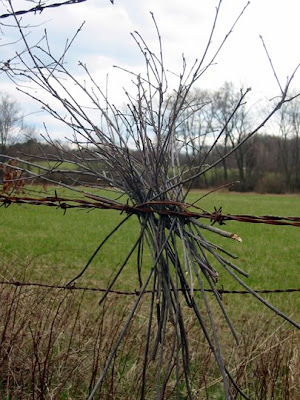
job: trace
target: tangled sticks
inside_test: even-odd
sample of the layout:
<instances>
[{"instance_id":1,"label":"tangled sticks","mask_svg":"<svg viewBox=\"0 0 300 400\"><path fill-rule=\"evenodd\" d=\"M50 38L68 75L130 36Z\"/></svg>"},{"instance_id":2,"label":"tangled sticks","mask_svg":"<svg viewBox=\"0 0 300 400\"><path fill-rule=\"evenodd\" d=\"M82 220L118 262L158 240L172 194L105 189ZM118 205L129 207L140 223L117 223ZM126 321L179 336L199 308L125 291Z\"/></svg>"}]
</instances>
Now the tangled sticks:
<instances>
[{"instance_id":1,"label":"tangled sticks","mask_svg":"<svg viewBox=\"0 0 300 400\"><path fill-rule=\"evenodd\" d=\"M86 77L83 81L70 71L64 61L69 47L58 55L53 54L46 38L45 45L31 46L15 14L15 23L26 46L26 56L20 56L18 69L8 71L16 80L20 76L32 84L35 90L27 94L42 105L43 109L67 127L71 131L70 147L59 145L50 138L46 139L54 151L54 159L50 160L46 153L47 167L43 167L42 179L59 185L47 175L57 169L48 161L71 163L81 175L82 182L73 175L73 185L85 184L84 177L91 177L95 181L116 189L129 200L127 204L82 191L78 199L57 196L36 198L1 195L0 200L5 206L15 203L50 206L67 210L72 208L95 209L111 209L125 214L124 218L99 245L82 271L68 283L68 288L83 274L102 247L119 228L134 216L138 219L139 233L128 254L119 254L124 259L99 303L105 299L131 257L135 255L140 289L122 330L117 338L99 378L90 394L91 400L102 385L145 292L150 289L150 293L143 364L139 397L145 399L148 364L155 361L157 379L155 398L163 399L168 383L173 383L178 394L183 384L187 399L193 399L193 392L190 386L188 332L183 305L190 307L217 362L223 383L225 399L231 399L233 389L246 397L236 385L223 360L220 341L224 331L219 332L216 319L205 289L209 288L236 342L238 338L216 286L219 269L228 274L258 300L299 329L298 324L266 301L242 280L247 274L231 261L233 256L226 250L207 240L203 233L204 229L241 242L241 237L214 226L232 220L244 222L278 224L300 226L299 218L261 217L242 215L223 215L221 208L208 212L186 202L188 193L195 179L202 176L236 151L262 128L283 104L293 100L287 93L297 67L284 87L279 86L280 92L267 115L254 126L244 132L242 138L223 155L211 162L208 156L222 143L235 115L243 106L250 89L242 89L224 122L199 133L203 141L198 141L194 131L189 137L183 135L185 122L208 104L194 99L191 90L210 66L214 65L219 52L248 5L242 9L226 35L215 48L210 49L222 1L220 0L216 10L210 33L202 55L189 68L183 55L181 72L175 73L176 87L169 88L169 70L165 66L161 36L153 14L151 14L158 39L157 50L151 49L139 33L135 31L132 36L145 61L143 73L127 71L133 79L135 93L126 92L126 110L121 110L109 101L107 91L100 88L85 64L78 63ZM187 165L182 162L182 152L195 156ZM41 88L53 101L35 97ZM213 133L213 138L209 137L209 146L203 146L205 136ZM146 276L143 281L141 271L143 267ZM210 223L204 224L200 219L207 219ZM76 89L76 97L73 92L73 84ZM70 42L79 34L80 28ZM30 171L31 176L38 175Z\"/></svg>"}]
</instances>

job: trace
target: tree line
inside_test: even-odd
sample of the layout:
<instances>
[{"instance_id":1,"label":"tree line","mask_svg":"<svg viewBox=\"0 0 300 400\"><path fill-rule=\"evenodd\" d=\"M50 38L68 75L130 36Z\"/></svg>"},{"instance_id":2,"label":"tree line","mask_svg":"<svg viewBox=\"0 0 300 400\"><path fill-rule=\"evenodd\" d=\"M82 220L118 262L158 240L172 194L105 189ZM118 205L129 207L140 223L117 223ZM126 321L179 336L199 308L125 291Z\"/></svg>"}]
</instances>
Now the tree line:
<instances>
[{"instance_id":1,"label":"tree line","mask_svg":"<svg viewBox=\"0 0 300 400\"><path fill-rule=\"evenodd\" d=\"M203 169L219 161L215 168L209 171L194 182L194 186L202 188L226 184L236 181L240 181L232 186L234 190L245 191L270 192L279 193L300 191L300 99L296 91L291 95L295 96L293 102L286 103L277 111L272 125L265 127L261 133L248 138L248 132L254 129L257 110L252 111L243 100L242 92L247 93L250 89L238 90L232 82L225 82L221 87L215 90L204 90L194 89L187 101L187 111L178 123L177 134L181 138L182 148L181 152L185 164L196 166L203 163ZM194 111L193 115L189 114L192 107Z\"/></svg>"},{"instance_id":2,"label":"tree line","mask_svg":"<svg viewBox=\"0 0 300 400\"><path fill-rule=\"evenodd\" d=\"M223 86L216 90L204 90L194 89L187 100L186 114L182 114L176 126L175 132L181 144L180 154L181 164L188 167L190 173L201 164L203 169L219 161L215 167L193 181L193 188L207 188L220 186L228 184L232 190L241 191L254 191L262 193L275 193L300 192L300 98L296 97L293 102L286 103L278 112L273 126L265 129L265 133L258 134L246 141L247 133L253 126L254 118L245 104L241 103L241 92L230 82L225 82ZM3 95L0 101L0 154L18 158L26 157L37 162L41 160L54 161L64 160L63 154L64 148L68 147L66 143L55 146L40 141L34 128L24 124L20 105L8 95ZM70 178L56 173L55 178L70 183ZM73 153L73 160L76 165L76 150L68 149L68 154ZM73 173L72 182L80 182L80 178ZM96 169L102 169L101 162L97 162ZM138 151L132 148L132 153L139 157ZM189 113L192 108L194 113ZM232 148L236 150L231 153ZM95 162L97 157L95 153Z\"/></svg>"},{"instance_id":3,"label":"tree line","mask_svg":"<svg viewBox=\"0 0 300 400\"><path fill-rule=\"evenodd\" d=\"M279 136L264 134L260 134L248 140L249 142L241 147L238 159L236 154L232 154L226 159L226 163L221 164L194 181L193 186L196 188L205 188L221 186L232 183L229 187L230 190L239 191L254 191L260 193L278 193L300 192L299 164L294 162L300 149L299 142L294 138L283 138ZM207 157L207 164L211 164L218 160L220 154L230 150L230 148L220 145ZM184 155L184 162L190 163L191 159L189 155ZM191 162L197 163L197 158ZM201 151L205 152L205 148Z\"/></svg>"}]
</instances>

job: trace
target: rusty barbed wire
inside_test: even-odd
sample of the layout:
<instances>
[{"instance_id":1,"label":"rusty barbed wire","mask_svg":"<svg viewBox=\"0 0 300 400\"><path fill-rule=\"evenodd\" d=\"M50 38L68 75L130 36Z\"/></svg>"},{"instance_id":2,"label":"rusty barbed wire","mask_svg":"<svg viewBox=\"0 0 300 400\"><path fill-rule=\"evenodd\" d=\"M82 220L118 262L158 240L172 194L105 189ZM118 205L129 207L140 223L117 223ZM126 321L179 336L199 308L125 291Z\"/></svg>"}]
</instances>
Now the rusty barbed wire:
<instances>
[{"instance_id":1,"label":"rusty barbed wire","mask_svg":"<svg viewBox=\"0 0 300 400\"><path fill-rule=\"evenodd\" d=\"M23 10L18 10L14 12L11 12L0 15L0 19L9 18L7 17L13 16L17 16L26 14L31 13L40 13L49 8L56 8L61 6L70 5L86 2L88 0L68 0L63 2L47 4L49 5L44 4L40 1L38 5L29 9ZM114 0L110 0L111 3L114 4Z\"/></svg>"},{"instance_id":2,"label":"rusty barbed wire","mask_svg":"<svg viewBox=\"0 0 300 400\"><path fill-rule=\"evenodd\" d=\"M133 291L113 290L108 290L104 288L88 287L72 285L60 285L46 284L35 282L8 281L0 281L0 285L10 285L18 287L27 286L38 287L52 289L76 290L83 291L106 292L117 295L138 296L141 292L138 290ZM287 293L300 292L300 288L290 288L286 289L269 289L255 290L256 293L266 293L264 294L273 293ZM244 290L229 290L220 288L215 290L221 295L226 294L252 294L248 291ZM151 290L147 290L142 293L145 294L151 294L154 292ZM213 293L213 290L209 289L204 289L205 292ZM196 288L192 291L197 292L203 290ZM178 291L181 292L189 289L180 289L179 287Z\"/></svg>"},{"instance_id":3,"label":"rusty barbed wire","mask_svg":"<svg viewBox=\"0 0 300 400\"><path fill-rule=\"evenodd\" d=\"M198 212L190 211L188 208L193 206L187 203L182 203L174 201L151 201L137 205L121 204L108 199L99 197L95 195L84 195L90 200L54 196L50 196L41 198L36 198L20 196L11 196L4 194L0 194L0 202L3 206L7 207L13 204L42 205L59 208L65 211L75 208L88 209L110 209L119 211L122 213L132 214L155 213L161 215L176 216L184 219L193 218L198 219L202 218L209 219L212 224L218 223L223 226L226 221L234 221L250 223L258 223L274 225L282 225L300 227L300 217L291 216L285 217L268 215L262 216L226 214L222 214L222 206L218 209L214 208L214 212L211 213L206 211Z\"/></svg>"}]
</instances>

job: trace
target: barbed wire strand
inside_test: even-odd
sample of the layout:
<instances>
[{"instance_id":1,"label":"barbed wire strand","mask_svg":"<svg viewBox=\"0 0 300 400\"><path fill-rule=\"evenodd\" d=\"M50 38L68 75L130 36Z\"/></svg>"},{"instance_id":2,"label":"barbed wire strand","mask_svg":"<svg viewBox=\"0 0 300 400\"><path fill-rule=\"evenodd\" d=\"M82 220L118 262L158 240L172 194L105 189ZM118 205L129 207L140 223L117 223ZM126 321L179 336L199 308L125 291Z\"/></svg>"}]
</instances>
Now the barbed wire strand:
<instances>
[{"instance_id":1,"label":"barbed wire strand","mask_svg":"<svg viewBox=\"0 0 300 400\"><path fill-rule=\"evenodd\" d=\"M222 206L211 213L204 211L200 213L189 210L190 204L173 201L153 201L131 206L128 204L123 204L117 203L111 200L92 195L85 195L92 200L82 199L78 199L54 196L40 198L36 198L21 196L11 196L4 194L0 194L0 202L5 208L13 204L41 205L59 208L65 212L69 209L77 208L82 209L109 209L119 211L123 213L133 214L154 213L162 215L175 216L185 218L195 218L193 219L203 218L210 219L212 224L218 223L220 225L224 225L226 221L233 221L251 223L260 223L274 225L283 225L300 227L300 217L292 216L287 217L267 215L263 216L243 215L222 214Z\"/></svg>"},{"instance_id":2,"label":"barbed wire strand","mask_svg":"<svg viewBox=\"0 0 300 400\"><path fill-rule=\"evenodd\" d=\"M90 287L78 286L74 285L72 286L60 285L46 284L35 282L8 281L7 281L0 281L0 285L10 285L19 287L24 286L28 286L45 288L52 289L77 290L100 292L107 292L107 289L103 288ZM290 288L286 289L269 289L255 290L256 293L266 293L264 294L273 293L287 293L300 292L300 288ZM109 290L108 293L119 295L136 296L140 295L140 291L138 290L133 291L113 290ZM248 290L228 290L221 288L216 290L220 295L225 294L251 294ZM152 290L144 291L144 294L151 294L154 292ZM210 289L203 289L208 292L212 293L214 291ZM196 288L192 291L201 291L202 289L196 289ZM178 289L178 291L182 291L184 289Z\"/></svg>"},{"instance_id":3,"label":"barbed wire strand","mask_svg":"<svg viewBox=\"0 0 300 400\"><path fill-rule=\"evenodd\" d=\"M57 3L53 3L46 5L40 4L32 8L24 10L20 10L13 12L11 12L0 15L0 19L2 19L10 17L15 15L16 16L22 15L30 13L34 13L34 14L43 12L45 9L52 8L56 8L61 6L70 5L86 2L88 0L68 0L63 2ZM111 3L114 4L114 0L110 0Z\"/></svg>"}]
</instances>

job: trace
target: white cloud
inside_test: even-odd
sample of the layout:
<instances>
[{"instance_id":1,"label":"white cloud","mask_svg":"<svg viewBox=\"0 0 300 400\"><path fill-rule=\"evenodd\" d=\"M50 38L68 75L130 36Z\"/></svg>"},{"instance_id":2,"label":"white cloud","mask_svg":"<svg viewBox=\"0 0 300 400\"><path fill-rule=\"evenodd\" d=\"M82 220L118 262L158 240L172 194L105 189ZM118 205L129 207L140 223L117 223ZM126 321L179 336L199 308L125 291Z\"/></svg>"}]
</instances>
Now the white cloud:
<instances>
[{"instance_id":1,"label":"white cloud","mask_svg":"<svg viewBox=\"0 0 300 400\"><path fill-rule=\"evenodd\" d=\"M35 42L43 33L43 29L47 28L50 46L56 54L60 54L64 47L66 38L71 38L82 22L86 20L85 26L76 39L67 58L68 66L78 79L83 80L84 76L78 66L78 60L87 64L95 79L104 89L107 74L109 74L109 91L113 102L123 102L122 87L129 85L130 77L118 70L112 69L115 64L137 72L142 71L142 56L129 33L136 30L142 34L151 49L157 49L158 45L155 28L149 11L153 11L163 40L164 58L167 68L179 73L182 60L180 55L184 52L190 65L202 55L211 28L217 2L212 0L122 0L115 0L114 6L107 0L89 0L84 3L45 11L40 15L25 15L22 23L37 25L48 20L44 25L31 29L30 41ZM198 83L204 88L218 87L226 80L232 80L238 85L242 83L252 87L254 92L261 96L265 95L270 97L278 94L278 88L258 35L263 36L279 76L283 82L300 60L297 41L300 31L298 20L300 13L300 0L291 0L284 2L277 0L253 0L230 36L227 43L217 59L217 64L210 69ZM233 22L247 1L223 0L216 32L212 42L212 50L217 48L220 42L228 32ZM0 90L13 92L12 86L1 74L0 79ZM31 100L23 103L27 112L35 107ZM9 57L9 51L14 51L13 47L3 48L2 57ZM295 86L300 88L300 72L295 80ZM40 124L43 116L36 113L35 120ZM27 7L28 3L20 0L20 9L21 3ZM14 37L10 29L9 38Z\"/></svg>"}]
</instances>

